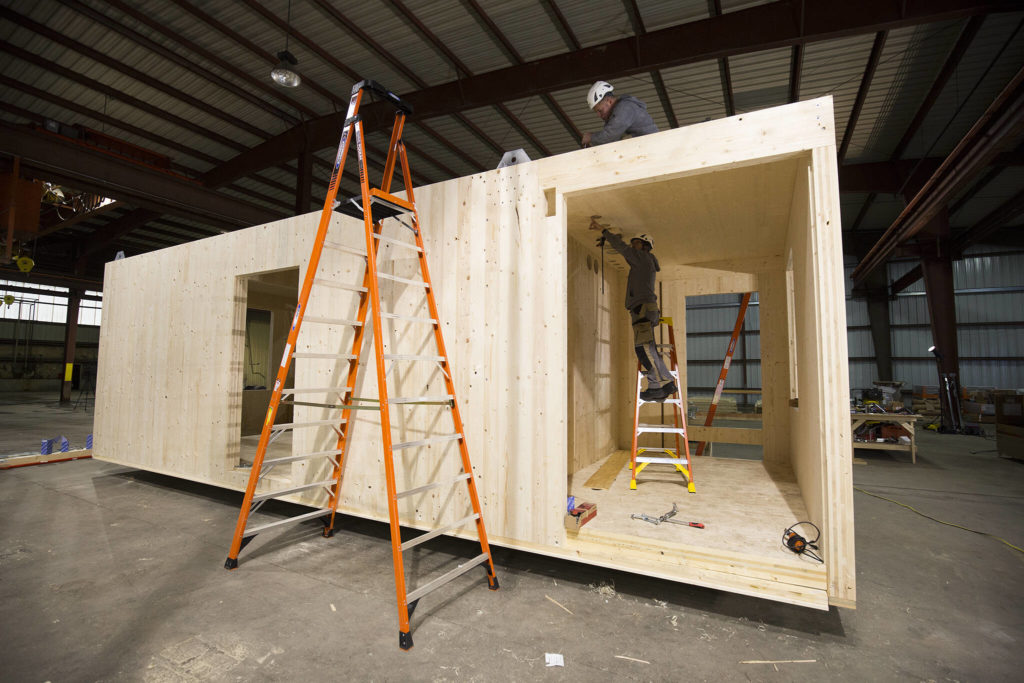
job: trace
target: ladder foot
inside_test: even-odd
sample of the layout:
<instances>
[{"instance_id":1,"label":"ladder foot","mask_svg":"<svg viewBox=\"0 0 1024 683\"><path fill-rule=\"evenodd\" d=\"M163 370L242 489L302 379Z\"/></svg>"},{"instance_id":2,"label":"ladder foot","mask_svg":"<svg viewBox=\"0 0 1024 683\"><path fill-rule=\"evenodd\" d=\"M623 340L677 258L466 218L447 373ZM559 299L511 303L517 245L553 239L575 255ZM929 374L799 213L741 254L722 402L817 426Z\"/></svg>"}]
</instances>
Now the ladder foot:
<instances>
[{"instance_id":1,"label":"ladder foot","mask_svg":"<svg viewBox=\"0 0 1024 683\"><path fill-rule=\"evenodd\" d=\"M410 650L413 646L413 642L411 632L407 632L399 631L399 645L401 649L406 651Z\"/></svg>"},{"instance_id":2,"label":"ladder foot","mask_svg":"<svg viewBox=\"0 0 1024 683\"><path fill-rule=\"evenodd\" d=\"M334 533L334 531L333 527L329 528L325 526L322 533L325 538L329 538L333 537Z\"/></svg>"},{"instance_id":3,"label":"ladder foot","mask_svg":"<svg viewBox=\"0 0 1024 683\"><path fill-rule=\"evenodd\" d=\"M687 490L691 493L695 493L695 486L693 482L689 482L687 486Z\"/></svg>"},{"instance_id":4,"label":"ladder foot","mask_svg":"<svg viewBox=\"0 0 1024 683\"><path fill-rule=\"evenodd\" d=\"M487 577L488 585L489 590L498 590L500 586L496 575L488 573L486 576Z\"/></svg>"},{"instance_id":5,"label":"ladder foot","mask_svg":"<svg viewBox=\"0 0 1024 683\"><path fill-rule=\"evenodd\" d=\"M224 565L225 569L232 570L238 568L238 559L229 557L226 560Z\"/></svg>"},{"instance_id":6,"label":"ladder foot","mask_svg":"<svg viewBox=\"0 0 1024 683\"><path fill-rule=\"evenodd\" d=\"M631 480L630 485L630 489L632 490L636 490L637 486L636 487L636 482L635 480Z\"/></svg>"}]
</instances>

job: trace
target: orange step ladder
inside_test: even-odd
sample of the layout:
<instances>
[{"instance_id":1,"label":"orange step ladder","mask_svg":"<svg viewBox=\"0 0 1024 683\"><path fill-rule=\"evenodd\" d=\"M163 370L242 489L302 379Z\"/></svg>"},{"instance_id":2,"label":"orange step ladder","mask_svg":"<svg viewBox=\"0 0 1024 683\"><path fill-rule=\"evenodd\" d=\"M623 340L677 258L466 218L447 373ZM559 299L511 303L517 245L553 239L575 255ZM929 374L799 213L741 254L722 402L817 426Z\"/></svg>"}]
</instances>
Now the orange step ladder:
<instances>
[{"instance_id":1,"label":"orange step ladder","mask_svg":"<svg viewBox=\"0 0 1024 683\"><path fill-rule=\"evenodd\" d=\"M668 350L670 359L669 372L676 384L677 390L673 396L657 403L666 403L673 406L673 424L648 424L640 423L640 407L648 402L641 399L641 380L643 376L642 369L638 361L635 397L634 424L630 463L631 474L630 489L637 490L637 477L649 464L670 464L683 475L689 492L695 492L695 486L684 412L679 391L680 381L677 355L672 318L664 317L659 320L659 324L668 328L669 344L657 344L657 351ZM647 433L670 434L674 436L675 448L638 447L639 436ZM659 453L663 455L654 456L642 455L646 453Z\"/></svg>"},{"instance_id":2,"label":"orange step ladder","mask_svg":"<svg viewBox=\"0 0 1024 683\"><path fill-rule=\"evenodd\" d=\"M319 226L278 373L225 567L236 569L240 551L259 533L275 526L323 517L323 536L332 536L350 435L352 409L379 410L399 624L399 646L407 651L413 645L409 619L420 598L479 565L484 565L489 589L496 590L498 585L456 395L451 366L444 344L434 290L431 283L402 132L412 107L376 82L366 80L354 86ZM313 286L346 289L359 293L358 315L354 321L309 316L304 322L354 328L351 352L336 354L294 352ZM475 526L481 553L413 590L407 590L403 552L435 537L471 524ZM457 485L465 481L472 513L450 525L402 541L399 514L399 499ZM357 254L367 260L362 287L353 287L316 277L323 248L353 249L326 241L334 210L363 220L366 250ZM459 475L398 492L396 485L394 452L457 441L462 467ZM359 106L366 91L395 106L396 114L380 188L369 186L365 141ZM389 392L387 363L428 362L439 366L447 394L436 396L392 397ZM450 411L454 432L412 441L393 442L391 412L410 405ZM269 444L286 431L311 426L331 426L338 435L335 449L269 459L265 457ZM322 388L284 388L292 359L348 360L345 385ZM381 318L431 325L437 355L424 354L419 348L412 354L385 353ZM250 524L250 516L267 500L316 489L327 499L312 512L260 524ZM277 465L323 458L327 460L332 473L321 480L277 490L266 490L265 475ZM424 288L428 317L407 316L381 310L380 279L396 280L404 285ZM399 278L377 270L377 253L382 242L417 254L421 280ZM371 314L378 393L376 397L353 397L366 329L367 315ZM332 419L275 424L275 417L283 396L291 396L293 404L319 407L337 413ZM357 152L361 196L342 203L336 201L340 177L352 138ZM414 242L384 235L383 229L387 219L413 232ZM403 199L389 193L396 166L400 166L407 198ZM323 402L294 401L298 393L323 397Z\"/></svg>"}]
</instances>

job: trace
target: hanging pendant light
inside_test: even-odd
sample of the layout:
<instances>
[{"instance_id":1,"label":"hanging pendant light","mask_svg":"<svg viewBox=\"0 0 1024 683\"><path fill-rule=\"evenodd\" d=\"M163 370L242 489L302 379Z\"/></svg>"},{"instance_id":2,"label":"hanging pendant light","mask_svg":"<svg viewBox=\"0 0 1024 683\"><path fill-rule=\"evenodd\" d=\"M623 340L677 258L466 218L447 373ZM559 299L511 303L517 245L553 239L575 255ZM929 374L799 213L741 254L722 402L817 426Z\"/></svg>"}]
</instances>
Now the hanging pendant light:
<instances>
[{"instance_id":1,"label":"hanging pendant light","mask_svg":"<svg viewBox=\"0 0 1024 683\"><path fill-rule=\"evenodd\" d=\"M271 77L274 82L283 87L293 88L298 87L301 83L301 78L297 71L294 67L298 65L298 60L288 49L288 43L290 35L290 14L291 0L288 1L287 19L286 44L284 50L276 54L279 61L278 65L271 71Z\"/></svg>"}]
</instances>

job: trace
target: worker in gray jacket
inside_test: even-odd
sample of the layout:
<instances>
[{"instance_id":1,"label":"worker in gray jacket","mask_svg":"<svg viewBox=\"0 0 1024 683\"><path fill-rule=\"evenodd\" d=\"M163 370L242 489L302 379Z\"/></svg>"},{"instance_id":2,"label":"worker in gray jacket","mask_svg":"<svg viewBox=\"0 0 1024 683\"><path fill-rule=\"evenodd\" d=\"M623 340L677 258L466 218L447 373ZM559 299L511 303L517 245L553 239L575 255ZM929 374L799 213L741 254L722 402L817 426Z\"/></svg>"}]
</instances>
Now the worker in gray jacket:
<instances>
[{"instance_id":1,"label":"worker in gray jacket","mask_svg":"<svg viewBox=\"0 0 1024 683\"><path fill-rule=\"evenodd\" d=\"M640 398L645 401L663 401L679 390L657 348L654 331L661 318L655 290L656 273L660 270L660 265L652 252L653 240L648 234L640 234L632 238L628 247L619 235L611 232L591 219L590 230L601 230L602 237L598 239L599 244L608 243L624 257L630 267L628 275L625 306L630 313L634 336L634 348L648 382L648 388L640 393Z\"/></svg>"},{"instance_id":2,"label":"worker in gray jacket","mask_svg":"<svg viewBox=\"0 0 1024 683\"><path fill-rule=\"evenodd\" d=\"M630 95L616 96L612 94L613 86L605 81L597 81L590 89L587 96L588 105L606 122L603 129L596 133L585 133L582 138L582 146L598 145L620 140L625 133L634 137L658 132L658 128L647 111L645 103Z\"/></svg>"}]
</instances>

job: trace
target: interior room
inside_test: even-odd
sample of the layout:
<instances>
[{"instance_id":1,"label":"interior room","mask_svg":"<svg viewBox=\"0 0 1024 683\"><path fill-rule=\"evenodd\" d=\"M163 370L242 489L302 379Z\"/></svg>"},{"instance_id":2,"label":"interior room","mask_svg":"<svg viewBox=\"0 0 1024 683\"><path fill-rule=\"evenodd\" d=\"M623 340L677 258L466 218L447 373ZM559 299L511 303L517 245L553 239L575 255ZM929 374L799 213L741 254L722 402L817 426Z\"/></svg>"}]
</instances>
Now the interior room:
<instances>
[{"instance_id":1,"label":"interior room","mask_svg":"<svg viewBox=\"0 0 1024 683\"><path fill-rule=\"evenodd\" d=\"M570 398L568 445L568 494L598 505L597 517L580 531L580 537L637 536L676 551L694 544L803 566L809 559L789 553L779 542L783 529L803 520L821 521L818 494L807 495L797 477L790 437L796 392L791 382L795 359L805 341L791 335L791 319L813 314L791 305L794 260L791 254L810 229L806 187L809 155L801 154L756 164L696 173L664 181L621 187L599 188L567 198ZM760 344L764 376L760 421L731 419L704 427L708 398L688 421L689 450L695 453L701 440L713 444L701 456L692 456L692 493L686 473L669 464L651 464L637 475L636 490L630 490L630 457L637 372L629 315L624 302L628 264L609 244L602 249L594 244L599 233L589 228L591 217L628 240L632 234L647 233L653 238L661 270L658 281L662 316L672 320L683 404L687 406L686 299L704 295L755 292L762 333ZM640 410L639 423L673 425L675 405L648 403ZM658 518L676 506L676 520L704 524L704 529L675 524L650 524L632 516L643 514ZM640 434L637 447L675 447L673 434ZM729 457L729 447L714 449L714 444L747 446L740 457ZM661 325L659 342L668 342L668 325Z\"/></svg>"}]
</instances>

